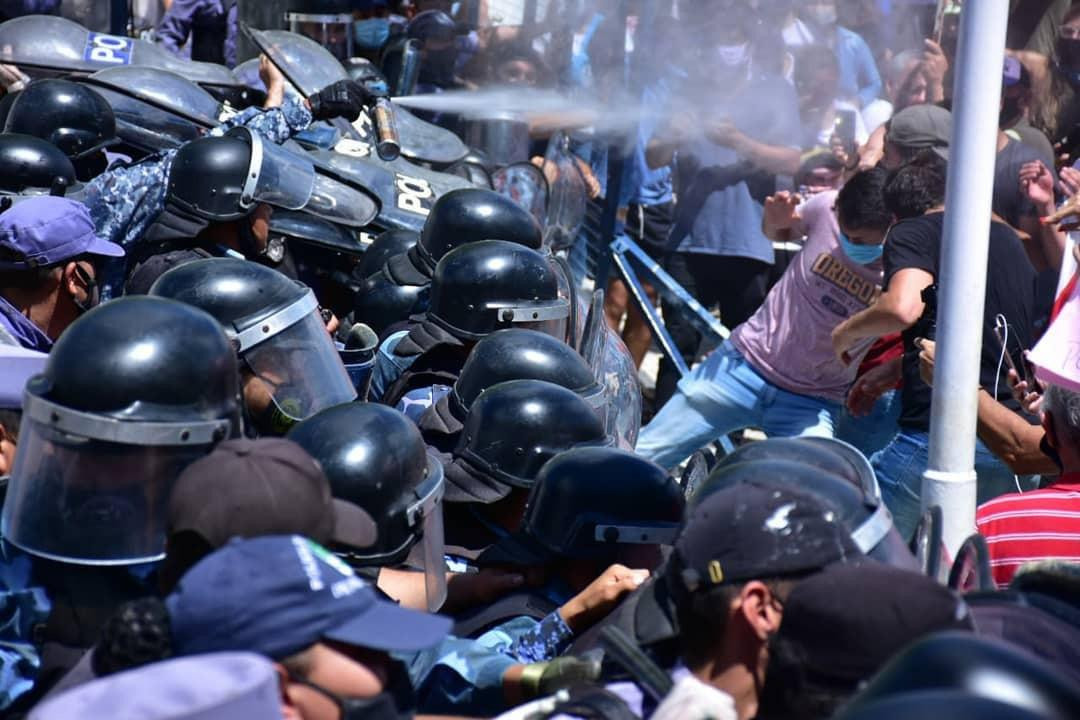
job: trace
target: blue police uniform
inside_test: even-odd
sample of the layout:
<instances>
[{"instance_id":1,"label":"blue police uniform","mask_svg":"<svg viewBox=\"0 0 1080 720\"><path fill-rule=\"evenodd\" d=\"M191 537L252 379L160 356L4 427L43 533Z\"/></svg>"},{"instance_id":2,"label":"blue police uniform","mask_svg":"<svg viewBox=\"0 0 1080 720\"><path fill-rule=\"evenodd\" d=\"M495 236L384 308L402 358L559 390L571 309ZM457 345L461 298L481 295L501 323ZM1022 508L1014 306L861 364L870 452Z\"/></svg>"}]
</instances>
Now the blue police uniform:
<instances>
[{"instance_id":1,"label":"blue police uniform","mask_svg":"<svg viewBox=\"0 0 1080 720\"><path fill-rule=\"evenodd\" d=\"M191 40L190 55L192 60L224 64L231 68L236 66L237 0L174 0L156 29L156 35L162 45L179 56L190 35Z\"/></svg>"},{"instance_id":2,"label":"blue police uniform","mask_svg":"<svg viewBox=\"0 0 1080 720\"><path fill-rule=\"evenodd\" d=\"M119 244L130 252L165 209L168 176L176 150L170 149L155 154L135 164L111 169L88 184L83 202L87 205L99 237ZM312 115L301 99L291 99L280 107L267 110L248 108L211 131L211 135L220 136L233 127L243 125L275 143L281 144L311 124ZM107 263L102 274L102 301L119 295L124 278L125 263L121 262Z\"/></svg>"},{"instance_id":3,"label":"blue police uniform","mask_svg":"<svg viewBox=\"0 0 1080 720\"><path fill-rule=\"evenodd\" d=\"M33 323L6 300L0 296L0 344L18 345L24 348L48 353L53 344L52 340Z\"/></svg>"}]
</instances>

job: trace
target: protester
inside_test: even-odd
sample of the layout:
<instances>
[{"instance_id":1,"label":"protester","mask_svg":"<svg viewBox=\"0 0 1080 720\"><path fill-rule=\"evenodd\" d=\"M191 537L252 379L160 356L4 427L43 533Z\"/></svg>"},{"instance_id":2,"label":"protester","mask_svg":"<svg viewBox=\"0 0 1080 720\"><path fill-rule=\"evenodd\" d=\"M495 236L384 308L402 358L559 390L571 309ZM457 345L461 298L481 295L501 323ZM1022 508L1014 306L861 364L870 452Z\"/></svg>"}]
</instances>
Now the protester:
<instances>
[{"instance_id":1,"label":"protester","mask_svg":"<svg viewBox=\"0 0 1080 720\"><path fill-rule=\"evenodd\" d=\"M156 37L161 45L176 54L181 54L185 48L191 60L224 64L231 68L237 64L237 49L238 10L236 2L222 2L218 0L172 0L155 30Z\"/></svg>"},{"instance_id":2,"label":"protester","mask_svg":"<svg viewBox=\"0 0 1080 720\"><path fill-rule=\"evenodd\" d=\"M871 170L856 175L839 193L825 192L815 196L796 214L798 198L783 192L767 200L763 226L767 235L805 226L808 237L803 250L770 293L759 311L732 332L732 337L680 382L676 393L645 428L638 439L637 452L667 468L681 461L698 448L728 432L750 426L763 427L770 436L833 435L834 417L855 375L859 360L871 345L867 341L850 348L850 357L842 364L836 361L828 336L841 318L858 313L872 304L880 291L880 254L891 219L883 204L884 170ZM796 359L785 354L794 345L802 350Z\"/></svg>"}]
</instances>

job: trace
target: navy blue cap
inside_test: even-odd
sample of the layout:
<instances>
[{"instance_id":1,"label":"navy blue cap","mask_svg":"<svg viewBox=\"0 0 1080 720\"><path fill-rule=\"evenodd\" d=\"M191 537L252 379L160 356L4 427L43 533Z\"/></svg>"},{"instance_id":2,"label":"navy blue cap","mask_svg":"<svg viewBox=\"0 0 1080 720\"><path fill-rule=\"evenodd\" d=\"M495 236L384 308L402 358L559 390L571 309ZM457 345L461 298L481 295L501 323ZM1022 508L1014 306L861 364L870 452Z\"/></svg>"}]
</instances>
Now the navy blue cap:
<instances>
[{"instance_id":1,"label":"navy blue cap","mask_svg":"<svg viewBox=\"0 0 1080 720\"><path fill-rule=\"evenodd\" d=\"M325 640L373 650L411 652L438 644L451 629L450 619L412 610L378 598L374 588L331 552L311 540L295 535L235 540L200 561L182 578L175 592L165 600L171 616L174 651L178 656L231 650L255 652L278 661Z\"/></svg>"}]
</instances>

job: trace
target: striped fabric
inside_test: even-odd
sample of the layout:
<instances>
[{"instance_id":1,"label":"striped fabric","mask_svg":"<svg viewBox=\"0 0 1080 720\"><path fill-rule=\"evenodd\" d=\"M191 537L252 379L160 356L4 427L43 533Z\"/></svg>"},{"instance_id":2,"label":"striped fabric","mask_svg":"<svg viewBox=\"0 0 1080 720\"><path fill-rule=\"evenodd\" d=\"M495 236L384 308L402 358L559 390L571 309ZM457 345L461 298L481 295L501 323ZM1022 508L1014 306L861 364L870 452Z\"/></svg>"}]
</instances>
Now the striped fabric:
<instances>
[{"instance_id":1,"label":"striped fabric","mask_svg":"<svg viewBox=\"0 0 1080 720\"><path fill-rule=\"evenodd\" d=\"M978 531L986 538L989 549L994 580L999 588L1007 586L1018 569L1026 563L1048 560L1080 563L1080 474L1062 475L1060 481L1042 490L1003 495L978 507L976 520Z\"/></svg>"}]
</instances>

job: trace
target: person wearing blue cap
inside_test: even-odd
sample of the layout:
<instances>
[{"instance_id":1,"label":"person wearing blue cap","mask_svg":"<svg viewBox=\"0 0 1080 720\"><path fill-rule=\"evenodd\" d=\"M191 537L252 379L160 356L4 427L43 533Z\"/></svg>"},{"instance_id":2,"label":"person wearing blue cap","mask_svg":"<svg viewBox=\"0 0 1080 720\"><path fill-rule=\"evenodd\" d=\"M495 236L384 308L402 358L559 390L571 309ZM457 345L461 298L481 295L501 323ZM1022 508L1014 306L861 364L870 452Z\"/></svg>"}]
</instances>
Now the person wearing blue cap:
<instances>
[{"instance_id":1,"label":"person wearing blue cap","mask_svg":"<svg viewBox=\"0 0 1080 720\"><path fill-rule=\"evenodd\" d=\"M405 666L391 654L412 652L438 645L451 629L450 619L403 608L378 596L373 585L362 579L332 552L305 538L294 535L235 540L202 560L187 573L166 601L171 618L174 654L180 656L229 651L253 652L273 660L280 677L284 715L305 719L371 716L397 717L412 710L415 701Z\"/></svg>"},{"instance_id":2,"label":"person wearing blue cap","mask_svg":"<svg viewBox=\"0 0 1080 720\"><path fill-rule=\"evenodd\" d=\"M42 196L29 198L0 214L0 344L13 345L47 353L58 336L78 317L97 303L99 296L95 260L106 257L123 257L123 248L98 236L86 205L61 197Z\"/></svg>"}]
</instances>

